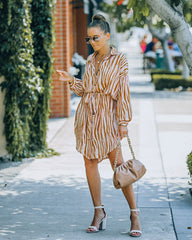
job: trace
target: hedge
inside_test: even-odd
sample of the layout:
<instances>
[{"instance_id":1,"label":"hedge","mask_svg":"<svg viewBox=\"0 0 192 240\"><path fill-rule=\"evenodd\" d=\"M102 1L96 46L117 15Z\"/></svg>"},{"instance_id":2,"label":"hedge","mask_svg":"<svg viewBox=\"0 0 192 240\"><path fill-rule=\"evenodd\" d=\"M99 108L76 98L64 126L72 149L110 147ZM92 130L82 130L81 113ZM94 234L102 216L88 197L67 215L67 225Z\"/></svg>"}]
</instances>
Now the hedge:
<instances>
[{"instance_id":1,"label":"hedge","mask_svg":"<svg viewBox=\"0 0 192 240\"><path fill-rule=\"evenodd\" d=\"M32 0L0 0L0 75L5 76L5 81L1 83L1 90L5 92L5 100L4 98L5 110L4 121L7 146L6 146L8 153L12 155L13 160L20 160L25 157L34 156L40 152L45 152L46 148L46 122L49 110L48 103L50 96L50 88L52 68L53 59L51 54L53 41L53 0L35 1L31 4ZM37 4L36 5L37 14L45 14L47 21L43 22L36 22L41 30L41 34L33 27L34 35L31 29L31 21L35 12L31 11L33 4ZM41 55L37 54L37 49L36 36L40 34L45 37L43 42L44 46ZM40 4L45 6L44 13L37 8Z\"/></svg>"},{"instance_id":2,"label":"hedge","mask_svg":"<svg viewBox=\"0 0 192 240\"><path fill-rule=\"evenodd\" d=\"M191 76L188 80L184 79L183 78L181 75L173 75L163 74L161 75L153 75L153 82L155 87L155 91L156 90L173 89L181 86L183 89L192 88L192 78Z\"/></svg>"},{"instance_id":3,"label":"hedge","mask_svg":"<svg viewBox=\"0 0 192 240\"><path fill-rule=\"evenodd\" d=\"M151 75L156 74L171 74L175 75L182 74L182 71L178 69L177 68L175 72L168 71L170 70L162 69L151 69L150 72Z\"/></svg>"},{"instance_id":4,"label":"hedge","mask_svg":"<svg viewBox=\"0 0 192 240\"><path fill-rule=\"evenodd\" d=\"M187 160L187 164L189 172L189 173L191 180L190 184L192 185L192 152L188 155Z\"/></svg>"},{"instance_id":5,"label":"hedge","mask_svg":"<svg viewBox=\"0 0 192 240\"><path fill-rule=\"evenodd\" d=\"M174 72L171 72L165 69L151 69L150 73L151 77L151 81L153 82L153 76L156 75L163 75L161 74L166 75L164 74L171 75L182 75L181 69L180 71L179 69Z\"/></svg>"},{"instance_id":6,"label":"hedge","mask_svg":"<svg viewBox=\"0 0 192 240\"><path fill-rule=\"evenodd\" d=\"M49 101L51 96L51 89L53 66L53 61L52 50L55 39L53 15L55 0L33 0L31 3L31 11L32 17L31 28L33 32L33 39L34 53L33 58L35 67L40 67L42 71L39 74L42 80L43 91L38 95L37 108L36 114L34 116L33 121L34 125L33 140L35 144L39 148L43 149L47 147L46 140L46 136L47 120L49 116L50 109L49 105Z\"/></svg>"}]
</instances>

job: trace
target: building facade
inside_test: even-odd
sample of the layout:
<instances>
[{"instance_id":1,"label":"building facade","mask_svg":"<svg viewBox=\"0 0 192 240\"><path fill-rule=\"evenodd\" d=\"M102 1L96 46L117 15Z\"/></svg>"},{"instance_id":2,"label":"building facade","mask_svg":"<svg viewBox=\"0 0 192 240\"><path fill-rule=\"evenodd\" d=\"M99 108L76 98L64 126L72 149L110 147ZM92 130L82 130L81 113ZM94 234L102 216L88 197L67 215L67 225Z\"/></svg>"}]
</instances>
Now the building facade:
<instances>
[{"instance_id":1,"label":"building facade","mask_svg":"<svg viewBox=\"0 0 192 240\"><path fill-rule=\"evenodd\" d=\"M98 1L92 0L57 0L56 6L55 21L55 27L56 41L55 46L53 50L54 62L54 69L69 71L70 66L73 66L72 59L74 53L77 53L82 56L86 59L88 55L92 51L85 42L85 38L87 35L87 26L90 21L92 16L97 8L99 0ZM56 73L53 74L52 93L52 97L50 103L51 112L50 117L54 118L61 117L70 117L70 101L71 95L69 85L63 82L59 81Z\"/></svg>"}]
</instances>

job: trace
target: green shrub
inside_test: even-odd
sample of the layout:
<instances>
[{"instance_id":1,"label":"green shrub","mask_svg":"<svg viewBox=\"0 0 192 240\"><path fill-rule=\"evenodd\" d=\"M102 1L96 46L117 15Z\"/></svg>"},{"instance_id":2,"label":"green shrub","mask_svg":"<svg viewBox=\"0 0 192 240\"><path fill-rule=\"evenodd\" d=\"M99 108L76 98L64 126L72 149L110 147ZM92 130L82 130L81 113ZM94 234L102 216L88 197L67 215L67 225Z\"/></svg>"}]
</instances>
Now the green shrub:
<instances>
[{"instance_id":1,"label":"green shrub","mask_svg":"<svg viewBox=\"0 0 192 240\"><path fill-rule=\"evenodd\" d=\"M50 110L49 103L51 95L51 88L53 68L53 61L52 50L55 40L54 26L53 17L53 13L55 4L55 0L33 0L31 3L31 15L32 17L31 28L33 32L33 36L34 56L33 54L34 65L41 68L40 76L42 80L43 91L38 96L38 101L36 114L35 114L33 119L34 127L34 131L31 132L34 133L33 140L36 146L40 147L42 149L46 147L46 133L45 129L47 128L47 122L49 115Z\"/></svg>"},{"instance_id":2,"label":"green shrub","mask_svg":"<svg viewBox=\"0 0 192 240\"><path fill-rule=\"evenodd\" d=\"M1 75L5 76L5 81L1 83L2 91L5 91L5 97L4 101L5 107L5 112L4 119L5 127L4 131L6 137L8 153L12 154L13 159L17 160L23 157L27 157L33 144L31 141L30 129L33 124L33 116L36 110L38 95L42 90L42 81L39 76L33 62L33 55L34 51L32 41L32 34L30 26L30 14L27 2L23 0L19 1L9 1L1 0L0 21L2 23L0 31L0 71ZM11 13L11 17L7 16Z\"/></svg>"},{"instance_id":3,"label":"green shrub","mask_svg":"<svg viewBox=\"0 0 192 240\"><path fill-rule=\"evenodd\" d=\"M151 77L151 82L153 82L154 78L154 76L159 75L181 75L182 74L181 70L177 69L175 72L171 72L165 69L153 69L150 71Z\"/></svg>"},{"instance_id":4,"label":"green shrub","mask_svg":"<svg viewBox=\"0 0 192 240\"><path fill-rule=\"evenodd\" d=\"M190 184L192 185L192 152L188 155L187 160L187 164L189 172L189 173L191 180Z\"/></svg>"},{"instance_id":5,"label":"green shrub","mask_svg":"<svg viewBox=\"0 0 192 240\"><path fill-rule=\"evenodd\" d=\"M151 69L150 72L151 75L156 74L164 74L177 75L182 74L181 70L177 69L176 70L175 72L172 72L168 70L164 69Z\"/></svg>"},{"instance_id":6,"label":"green shrub","mask_svg":"<svg viewBox=\"0 0 192 240\"><path fill-rule=\"evenodd\" d=\"M176 88L180 86L184 88L185 89L189 87L191 88L192 86L192 77L189 77L191 78L187 80L185 79L180 75L171 75L164 74L160 75L153 75L153 81L155 88L155 90L171 89Z\"/></svg>"},{"instance_id":7,"label":"green shrub","mask_svg":"<svg viewBox=\"0 0 192 240\"><path fill-rule=\"evenodd\" d=\"M38 152L45 152L46 148L46 121L48 117L50 92L51 90L51 76L53 67L52 46L54 40L53 31L53 6L54 0L50 0L32 1L35 5L35 11L40 15L37 22L34 23L42 30L37 32L37 27L33 26L34 36L32 40L31 19L36 14L31 13L31 0L17 0L13 1L9 0L0 0L0 75L4 76L5 80L0 86L2 91L5 91L5 100L4 98L5 112L4 119L5 127L4 131L6 138L7 146L6 146L8 153L12 155L13 160L19 160L25 157L35 156ZM43 49L38 53L39 49L38 50L37 44ZM41 5L45 6L43 10L39 11ZM39 33L42 37L38 40L37 36ZM39 21L42 17L43 22ZM42 15L45 15L44 19Z\"/></svg>"}]
</instances>

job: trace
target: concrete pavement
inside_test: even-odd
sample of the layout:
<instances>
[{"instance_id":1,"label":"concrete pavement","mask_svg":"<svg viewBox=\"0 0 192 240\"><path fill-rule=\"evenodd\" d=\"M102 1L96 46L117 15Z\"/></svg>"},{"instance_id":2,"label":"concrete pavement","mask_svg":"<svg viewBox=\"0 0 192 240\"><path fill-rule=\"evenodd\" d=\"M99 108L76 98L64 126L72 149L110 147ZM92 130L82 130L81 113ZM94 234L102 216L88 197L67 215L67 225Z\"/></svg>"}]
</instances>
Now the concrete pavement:
<instances>
[{"instance_id":1,"label":"concrete pavement","mask_svg":"<svg viewBox=\"0 0 192 240\"><path fill-rule=\"evenodd\" d=\"M55 119L49 121L48 141L50 146L62 155L49 158L32 160L26 160L22 163L0 163L0 179L0 240L68 240L113 239L117 240L132 239L127 233L130 227L129 212L126 202L120 190L113 189L112 172L108 160L103 161L99 166L102 184L102 197L108 217L107 230L96 234L87 234L85 230L92 220L93 210L90 195L87 186L82 155L75 151L75 139L73 131L74 116L68 119ZM192 199L189 193L188 176L186 161L187 154L191 151L192 135L192 93L155 92L152 85L148 74L144 75L141 68L142 60L134 35L128 43L121 43L119 48L128 55L130 70L130 85L134 116L129 128L129 132L135 152L137 158L143 161L147 168L147 173L141 180L134 185L138 206L140 210L140 217L143 234L140 239L147 240L192 240ZM125 160L130 157L127 144L124 139L122 143ZM72 101L74 109L78 101L75 97Z\"/></svg>"}]
</instances>

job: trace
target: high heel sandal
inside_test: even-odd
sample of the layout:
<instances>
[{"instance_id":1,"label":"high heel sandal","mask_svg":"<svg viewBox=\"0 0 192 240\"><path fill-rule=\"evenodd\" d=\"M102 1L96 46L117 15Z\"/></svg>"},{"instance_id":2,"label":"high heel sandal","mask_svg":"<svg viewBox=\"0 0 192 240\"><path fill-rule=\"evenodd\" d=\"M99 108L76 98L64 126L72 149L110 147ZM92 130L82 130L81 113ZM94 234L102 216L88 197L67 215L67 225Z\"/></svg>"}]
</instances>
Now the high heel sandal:
<instances>
[{"instance_id":1,"label":"high heel sandal","mask_svg":"<svg viewBox=\"0 0 192 240\"><path fill-rule=\"evenodd\" d=\"M142 233L140 230L131 230L129 233L131 237L140 237ZM131 212L138 212L141 210L137 209L130 209ZM131 219L132 215L131 217L130 215L130 221ZM138 235L135 235L136 234Z\"/></svg>"},{"instance_id":2,"label":"high heel sandal","mask_svg":"<svg viewBox=\"0 0 192 240\"><path fill-rule=\"evenodd\" d=\"M104 205L100 206L93 207L96 209L103 209L104 215L104 217L100 220L99 227L98 229L96 226L89 226L87 230L87 233L95 233L100 231L101 230L105 230L106 228L107 214L106 214L104 209ZM91 231L88 231L89 228Z\"/></svg>"}]
</instances>

